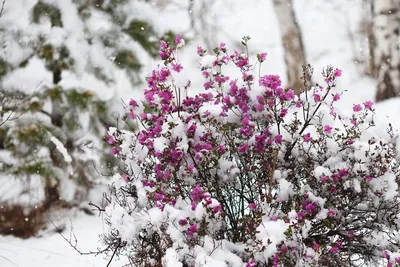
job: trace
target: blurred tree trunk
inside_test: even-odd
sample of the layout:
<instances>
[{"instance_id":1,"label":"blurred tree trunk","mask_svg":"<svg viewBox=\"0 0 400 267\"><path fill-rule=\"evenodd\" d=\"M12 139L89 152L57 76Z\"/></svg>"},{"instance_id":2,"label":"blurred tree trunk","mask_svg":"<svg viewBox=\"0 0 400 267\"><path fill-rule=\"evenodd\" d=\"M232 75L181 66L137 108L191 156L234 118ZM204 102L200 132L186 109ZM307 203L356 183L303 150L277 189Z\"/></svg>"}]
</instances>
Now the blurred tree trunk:
<instances>
[{"instance_id":1,"label":"blurred tree trunk","mask_svg":"<svg viewBox=\"0 0 400 267\"><path fill-rule=\"evenodd\" d=\"M362 23L363 29L362 33L366 36L368 45L368 51L366 63L367 63L367 74L375 78L377 78L378 74L378 68L376 63L375 62L374 52L374 48L376 44L373 28L374 24L373 20L374 18L374 5L373 0L364 0L363 3L363 19Z\"/></svg>"},{"instance_id":2,"label":"blurred tree trunk","mask_svg":"<svg viewBox=\"0 0 400 267\"><path fill-rule=\"evenodd\" d=\"M378 84L377 88L376 101L381 101L393 97L398 96L400 92L400 50L399 39L400 23L400 0L373 0L371 4L373 8L373 34L374 46L371 48L373 53L373 62L377 71Z\"/></svg>"},{"instance_id":3,"label":"blurred tree trunk","mask_svg":"<svg viewBox=\"0 0 400 267\"><path fill-rule=\"evenodd\" d=\"M303 83L300 78L303 76L302 65L306 65L306 58L303 43L301 32L293 9L292 0L274 0L274 5L278 19L281 33L282 37L282 41L285 51L285 60L287 68L288 83L286 87L292 88L295 92L297 94L301 92L303 88Z\"/></svg>"}]
</instances>

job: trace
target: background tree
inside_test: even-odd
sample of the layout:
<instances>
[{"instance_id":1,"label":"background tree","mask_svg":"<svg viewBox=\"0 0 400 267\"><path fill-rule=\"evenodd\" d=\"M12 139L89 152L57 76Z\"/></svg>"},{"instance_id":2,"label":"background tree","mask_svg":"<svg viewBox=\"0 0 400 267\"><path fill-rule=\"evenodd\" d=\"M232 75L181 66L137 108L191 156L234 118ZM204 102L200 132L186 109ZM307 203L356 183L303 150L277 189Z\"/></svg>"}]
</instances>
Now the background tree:
<instances>
[{"instance_id":1,"label":"background tree","mask_svg":"<svg viewBox=\"0 0 400 267\"><path fill-rule=\"evenodd\" d=\"M74 1L56 0L25 1L19 0L8 3L0 22L0 42L3 48L0 54L0 91L3 100L0 114L2 118L7 118L11 114L18 115L18 119L14 119L3 124L0 130L0 181L3 193L0 199L3 207L0 225L0 233L5 234L9 233L25 237L32 235L43 222L42 214L54 207L70 207L77 206L88 197L89 190L97 183L96 178L100 176L99 172L108 173L111 160L109 149L105 148L103 138L107 127L117 122L111 114L113 103L120 103L121 93L132 91L134 86L142 82L138 77L142 67L141 60L148 60L158 54L158 41L159 37L168 38L169 33L157 32L151 27L151 22L138 18L135 10L146 4L140 1L113 0L109 1L98 1L78 0Z\"/></svg>"},{"instance_id":2,"label":"background tree","mask_svg":"<svg viewBox=\"0 0 400 267\"><path fill-rule=\"evenodd\" d=\"M300 28L297 21L295 13L293 7L292 0L274 0L274 5L279 23L282 39L283 46L285 50L284 54L287 70L287 74L288 82L287 87L294 89L298 94L303 87L303 83L300 78L302 77L303 73L301 66L306 64L306 59L304 47Z\"/></svg>"},{"instance_id":3,"label":"background tree","mask_svg":"<svg viewBox=\"0 0 400 267\"><path fill-rule=\"evenodd\" d=\"M378 80L376 99L377 101L381 101L399 95L400 91L400 48L399 44L400 20L400 0L374 0L370 3L373 16L373 35L370 49L372 53L371 58L372 69L376 72L376 76Z\"/></svg>"}]
</instances>

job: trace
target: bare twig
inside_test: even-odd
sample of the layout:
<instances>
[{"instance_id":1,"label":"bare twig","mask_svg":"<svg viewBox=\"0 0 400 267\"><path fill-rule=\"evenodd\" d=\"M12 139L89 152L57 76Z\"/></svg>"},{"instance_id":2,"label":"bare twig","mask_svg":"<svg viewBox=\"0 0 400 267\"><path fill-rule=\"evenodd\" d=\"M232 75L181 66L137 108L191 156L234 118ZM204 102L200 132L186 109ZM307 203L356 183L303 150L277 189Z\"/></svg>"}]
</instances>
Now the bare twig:
<instances>
[{"instance_id":1,"label":"bare twig","mask_svg":"<svg viewBox=\"0 0 400 267\"><path fill-rule=\"evenodd\" d=\"M2 258L10 263L15 266L20 267L20 266L15 263L7 258L3 256L0 255L0 258ZM3 4L4 6L4 1Z\"/></svg>"},{"instance_id":2,"label":"bare twig","mask_svg":"<svg viewBox=\"0 0 400 267\"><path fill-rule=\"evenodd\" d=\"M2 5L0 12L0 17L1 17L3 13L6 0L3 0Z\"/></svg>"},{"instance_id":3,"label":"bare twig","mask_svg":"<svg viewBox=\"0 0 400 267\"><path fill-rule=\"evenodd\" d=\"M61 229L57 226L55 224L46 213L47 220L48 219L49 220L51 224L55 227L56 230L63 239L77 252L81 255L97 255L110 251L111 247L115 245L118 249L120 247L121 243L116 244L112 243L110 244L105 248L101 250L95 251L82 252L81 250L77 248L77 239L74 233L71 234L70 239L66 238L62 233L62 229ZM72 243L72 235L74 238L74 243ZM71 232L73 232L73 228L70 229L72 229ZM110 264L106 265L109 266L109 265ZM115 250L114 253L115 255Z\"/></svg>"},{"instance_id":4,"label":"bare twig","mask_svg":"<svg viewBox=\"0 0 400 267\"><path fill-rule=\"evenodd\" d=\"M93 211L98 210L99 212L99 217L101 213L101 212L105 212L105 209L101 208L97 205L93 203L90 201L88 204L93 207L95 208L91 210Z\"/></svg>"}]
</instances>

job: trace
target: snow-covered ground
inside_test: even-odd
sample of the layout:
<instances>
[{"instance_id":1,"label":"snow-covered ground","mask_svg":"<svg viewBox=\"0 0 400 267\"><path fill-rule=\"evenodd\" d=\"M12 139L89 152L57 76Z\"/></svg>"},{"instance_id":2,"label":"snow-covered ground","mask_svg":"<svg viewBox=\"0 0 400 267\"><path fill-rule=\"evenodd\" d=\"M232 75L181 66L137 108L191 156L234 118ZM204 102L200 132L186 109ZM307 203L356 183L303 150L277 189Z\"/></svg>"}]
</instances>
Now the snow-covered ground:
<instances>
[{"instance_id":1,"label":"snow-covered ground","mask_svg":"<svg viewBox=\"0 0 400 267\"><path fill-rule=\"evenodd\" d=\"M362 74L362 68L355 58L355 50L360 49L358 45L350 41L352 35L359 24L361 0L338 0L332 1L310 0L294 0L296 12L302 31L308 60L315 68L315 77L317 81L322 67L330 64L343 70L343 77L338 85L338 89L347 91L340 103L340 109L345 112L351 109L354 104L374 99L376 82ZM217 26L216 38L227 43L228 49L233 40L239 40L244 35L251 35L250 49L254 52L268 52L268 58L263 68L264 72L284 75L283 52L280 39L279 30L271 1L259 0L215 0L214 16L210 15L216 21L209 21ZM17 266L37 267L70 266L78 267L101 266L106 266L108 261L101 256L80 256L58 233L48 232L41 237L22 240L11 237L0 237L0 267ZM68 229L70 219L72 220L79 247L82 251L94 250L99 246L98 235L102 233L105 226L99 217L79 213L65 220ZM376 127L376 134L384 134L387 123L391 120L395 128L400 128L400 121L397 116L400 112L400 99L392 99L376 106L376 123L381 126ZM159 17L158 26L184 31L189 22L186 11L177 5L167 6L165 10L156 12ZM195 62L195 48L199 40L194 39L182 53L181 57L186 65ZM111 266L123 266L123 260L112 262ZM193 88L202 81L194 79ZM200 73L187 73L192 78ZM150 63L146 68L149 72L152 67ZM151 17L155 11L147 10Z\"/></svg>"},{"instance_id":2,"label":"snow-covered ground","mask_svg":"<svg viewBox=\"0 0 400 267\"><path fill-rule=\"evenodd\" d=\"M24 267L53 267L57 266L64 267L83 267L106 266L108 261L101 256L94 256L92 255L82 256L78 253L57 233L53 231L41 237L24 240L8 236L4 237L0 236L0 267L13 267L17 266ZM103 227L102 220L96 216L89 216L83 213L79 213L72 218L72 224L78 243L77 247L83 252L91 251L95 251L98 246L99 234L103 233ZM64 235L69 238L70 221L66 220L66 229ZM121 261L116 261L110 266L123 266Z\"/></svg>"}]
</instances>

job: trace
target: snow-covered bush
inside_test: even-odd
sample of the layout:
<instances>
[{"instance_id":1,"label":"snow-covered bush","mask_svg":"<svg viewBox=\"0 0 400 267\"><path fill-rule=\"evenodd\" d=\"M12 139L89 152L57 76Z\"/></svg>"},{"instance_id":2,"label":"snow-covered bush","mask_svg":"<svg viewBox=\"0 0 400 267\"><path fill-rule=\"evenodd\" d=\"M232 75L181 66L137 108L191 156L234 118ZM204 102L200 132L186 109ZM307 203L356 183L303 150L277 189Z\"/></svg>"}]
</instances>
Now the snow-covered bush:
<instances>
[{"instance_id":1,"label":"snow-covered bush","mask_svg":"<svg viewBox=\"0 0 400 267\"><path fill-rule=\"evenodd\" d=\"M127 92L132 92L134 87L145 80L139 78L143 63L157 55L159 39L171 36L171 32L158 32L153 29L152 24L139 10L147 8L151 5L142 1L112 0L106 1L70 0L9 0L0 20L0 106L0 205L12 213L16 206L22 206L26 214L19 219L22 230L29 227L39 211L34 206L42 207L46 210L61 201L64 206L75 206L87 199L89 190L99 181L99 172L106 175L110 173L113 158L103 137L108 126L118 124L116 114L124 110L120 108L121 96ZM5 215L0 218L0 233L16 233L16 224L13 216ZM9 220L11 225L4 223Z\"/></svg>"},{"instance_id":2,"label":"snow-covered bush","mask_svg":"<svg viewBox=\"0 0 400 267\"><path fill-rule=\"evenodd\" d=\"M106 211L110 231L102 236L111 254L127 256L133 266L207 266L211 267L222 266L351 266L388 262L388 266L400 260L398 228L400 224L400 201L398 193L399 164L396 160L395 136L389 125L387 140L370 137L374 111L372 101L354 105L352 114L346 116L334 107L343 95L335 87L342 70L328 66L322 73L325 85L310 86L312 66L304 66L304 88L310 88L297 97L291 89L283 89L278 75L261 75L261 66L266 59L267 53L259 53L254 63L246 53L229 52L224 43L214 50L215 56L198 47L205 91L194 96L189 95L190 82L182 83L179 49L185 42L178 35L174 45L161 41L159 55L165 64L157 67L148 78L143 101L131 99L127 108L130 118L137 123L137 130L129 131L112 128L107 135L113 153L125 163L123 175L116 175L107 198L109 204ZM237 72L228 77L222 73L232 66ZM245 37L242 41L246 51L249 38Z\"/></svg>"}]
</instances>

